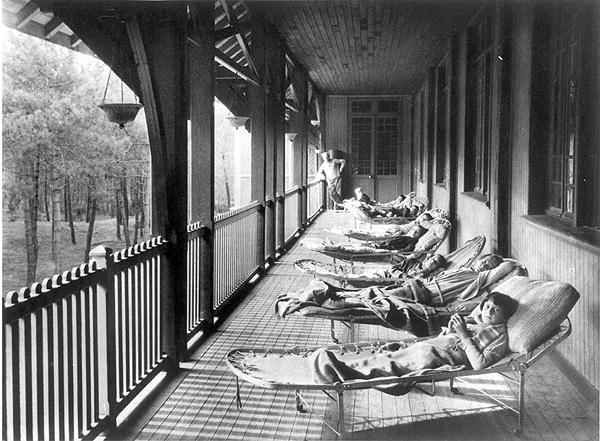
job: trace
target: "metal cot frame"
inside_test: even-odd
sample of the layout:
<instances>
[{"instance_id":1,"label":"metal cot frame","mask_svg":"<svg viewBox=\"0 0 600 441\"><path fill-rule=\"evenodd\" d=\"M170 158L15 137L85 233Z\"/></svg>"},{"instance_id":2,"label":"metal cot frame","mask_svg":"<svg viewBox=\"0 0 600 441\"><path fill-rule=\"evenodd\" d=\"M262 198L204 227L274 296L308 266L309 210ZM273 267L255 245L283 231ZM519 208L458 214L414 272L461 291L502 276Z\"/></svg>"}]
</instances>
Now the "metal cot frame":
<instances>
[{"instance_id":1,"label":"metal cot frame","mask_svg":"<svg viewBox=\"0 0 600 441\"><path fill-rule=\"evenodd\" d=\"M526 354L512 353L490 367L478 370L445 371L411 377L385 377L369 380L356 380L326 384L296 383L282 383L254 377L249 370L245 369L239 360L249 357L258 356L259 350L255 349L236 349L229 352L226 357L227 366L236 376L238 408L241 410L239 379L266 388L278 390L295 390L296 409L301 413L315 413L301 392L307 390L320 390L337 403L338 413L337 428L333 426L319 415L314 415L339 436L343 436L347 433L345 429L345 417L344 394L354 390L366 389L405 382L420 384L429 383L433 386L431 392L426 391L418 386L414 386L429 395L434 395L436 382L448 380L453 393L457 393L454 383L454 379L464 382L464 377L469 377L493 373L497 373L519 384L518 395L518 407L514 408L497 397L478 388L476 389L494 401L517 415L517 424L514 430L514 434L520 434L523 429L523 417L525 410L525 375L529 367L552 350L571 334L571 321L567 318L554 334L532 351ZM366 342L328 346L327 349L338 350L359 350L376 348L378 343ZM304 352L304 356L317 348L294 348L290 350L274 349L264 353L282 356L289 352L298 355ZM515 373L519 376L516 380L511 377L506 373ZM414 342L427 338L409 339Z\"/></svg>"}]
</instances>

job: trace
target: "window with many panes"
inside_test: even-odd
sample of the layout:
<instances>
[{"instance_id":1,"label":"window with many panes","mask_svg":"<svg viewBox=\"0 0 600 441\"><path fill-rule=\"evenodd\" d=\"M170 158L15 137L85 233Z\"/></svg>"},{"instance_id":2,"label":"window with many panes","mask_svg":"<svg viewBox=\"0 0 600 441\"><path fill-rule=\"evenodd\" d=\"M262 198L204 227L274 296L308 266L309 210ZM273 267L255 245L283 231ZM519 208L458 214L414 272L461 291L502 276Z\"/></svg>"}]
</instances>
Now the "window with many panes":
<instances>
[{"instance_id":1,"label":"window with many panes","mask_svg":"<svg viewBox=\"0 0 600 441\"><path fill-rule=\"evenodd\" d=\"M349 102L350 119L350 153L352 175L363 175L392 176L398 174L398 167L401 129L404 123L402 117L400 101L396 99L354 99Z\"/></svg>"},{"instance_id":2,"label":"window with many panes","mask_svg":"<svg viewBox=\"0 0 600 441\"><path fill-rule=\"evenodd\" d=\"M551 133L548 163L547 213L553 215L570 219L574 217L575 209L576 175L576 156L578 145L577 120L578 115L577 108L579 89L578 77L579 57L579 36L576 15L566 13L559 7L554 18L555 23L554 30L555 39L552 51L552 78Z\"/></svg>"},{"instance_id":3,"label":"window with many panes","mask_svg":"<svg viewBox=\"0 0 600 441\"><path fill-rule=\"evenodd\" d=\"M491 144L491 131L493 110L492 105L493 75L493 55L494 31L493 8L487 7L470 27L468 35L467 108L467 143L465 175L465 191L473 191L487 197L489 193L490 178Z\"/></svg>"}]
</instances>

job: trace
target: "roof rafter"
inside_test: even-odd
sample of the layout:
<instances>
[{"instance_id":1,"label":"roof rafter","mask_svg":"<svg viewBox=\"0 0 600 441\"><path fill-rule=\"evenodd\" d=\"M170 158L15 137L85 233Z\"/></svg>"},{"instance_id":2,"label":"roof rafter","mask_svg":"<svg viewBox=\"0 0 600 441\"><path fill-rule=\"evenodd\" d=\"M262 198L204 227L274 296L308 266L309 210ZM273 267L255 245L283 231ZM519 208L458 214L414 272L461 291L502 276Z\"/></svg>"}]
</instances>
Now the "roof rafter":
<instances>
[{"instance_id":1,"label":"roof rafter","mask_svg":"<svg viewBox=\"0 0 600 441\"><path fill-rule=\"evenodd\" d=\"M220 41L218 40L223 40L236 35L237 34L243 34L250 29L251 25L252 25L251 21L245 21L243 22L239 22L235 25L230 25L223 28L215 31L215 40Z\"/></svg>"},{"instance_id":2,"label":"roof rafter","mask_svg":"<svg viewBox=\"0 0 600 441\"><path fill-rule=\"evenodd\" d=\"M258 71L255 65L251 54L249 49L249 45L244 35L240 33L236 33L235 36L247 62L252 72L255 76L260 82L260 76ZM238 26L238 21L236 16L233 10L229 6L226 0L219 0L222 7L231 26L236 27Z\"/></svg>"},{"instance_id":3,"label":"roof rafter","mask_svg":"<svg viewBox=\"0 0 600 441\"><path fill-rule=\"evenodd\" d=\"M16 17L16 21L15 25L17 29L20 29L30 22L35 16L39 12L39 7L36 3L32 2L28 2L24 7L19 10Z\"/></svg>"},{"instance_id":4,"label":"roof rafter","mask_svg":"<svg viewBox=\"0 0 600 441\"><path fill-rule=\"evenodd\" d=\"M44 26L45 39L51 39L60 29L63 24L63 21L59 18L55 16Z\"/></svg>"}]
</instances>

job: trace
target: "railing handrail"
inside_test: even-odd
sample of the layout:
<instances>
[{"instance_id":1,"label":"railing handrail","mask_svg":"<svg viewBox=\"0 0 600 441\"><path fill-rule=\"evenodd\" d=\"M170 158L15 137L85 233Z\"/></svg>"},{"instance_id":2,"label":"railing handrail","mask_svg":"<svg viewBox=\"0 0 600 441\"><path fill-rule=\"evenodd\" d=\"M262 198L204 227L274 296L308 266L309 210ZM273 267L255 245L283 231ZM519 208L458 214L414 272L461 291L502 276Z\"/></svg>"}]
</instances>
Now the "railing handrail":
<instances>
[{"instance_id":1,"label":"railing handrail","mask_svg":"<svg viewBox=\"0 0 600 441\"><path fill-rule=\"evenodd\" d=\"M235 216L240 216L244 214L249 214L249 212L257 209L263 206L259 201L253 201L248 204L242 207L236 208L224 213L221 213L214 216L214 220L215 224L222 222L231 218Z\"/></svg>"},{"instance_id":2,"label":"railing handrail","mask_svg":"<svg viewBox=\"0 0 600 441\"><path fill-rule=\"evenodd\" d=\"M105 269L99 269L95 260L88 262L56 275L51 278L46 278L39 282L35 282L29 287L22 288L18 291L9 291L2 300L3 308L3 317L4 323L11 323L25 315L49 306L77 291L83 290L100 282ZM139 261L163 252L168 244L160 235L145 241L113 253L112 256L116 271L122 270L124 266L136 265Z\"/></svg>"},{"instance_id":3,"label":"railing handrail","mask_svg":"<svg viewBox=\"0 0 600 441\"><path fill-rule=\"evenodd\" d=\"M297 185L287 190L286 190L284 194L285 197L289 196L293 194L298 193L302 191L302 187Z\"/></svg>"}]
</instances>

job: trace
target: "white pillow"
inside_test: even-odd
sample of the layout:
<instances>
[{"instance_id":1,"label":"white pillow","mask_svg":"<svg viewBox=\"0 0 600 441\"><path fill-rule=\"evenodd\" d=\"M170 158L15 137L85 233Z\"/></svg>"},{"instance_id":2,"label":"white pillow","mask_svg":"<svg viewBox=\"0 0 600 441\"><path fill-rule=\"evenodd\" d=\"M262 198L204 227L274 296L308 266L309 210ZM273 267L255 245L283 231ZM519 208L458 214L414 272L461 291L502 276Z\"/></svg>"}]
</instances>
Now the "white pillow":
<instances>
[{"instance_id":1,"label":"white pillow","mask_svg":"<svg viewBox=\"0 0 600 441\"><path fill-rule=\"evenodd\" d=\"M527 277L516 276L507 280L492 290L508 295L518 301L519 305L515 313L507 322L509 350L513 352L525 353L531 351L550 337L565 319L579 298L579 294L572 285L564 282L535 280ZM479 309L479 305L473 313L474 315Z\"/></svg>"}]
</instances>

